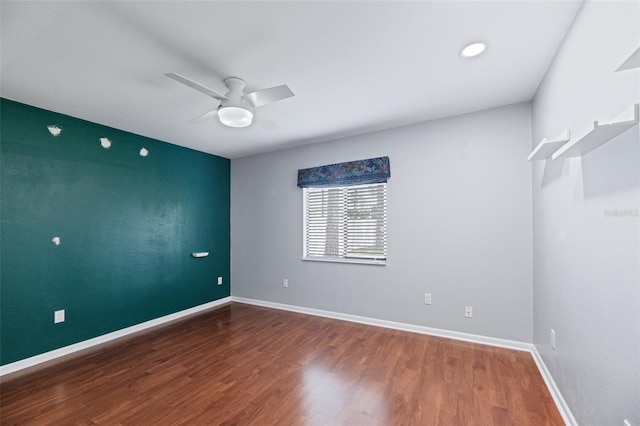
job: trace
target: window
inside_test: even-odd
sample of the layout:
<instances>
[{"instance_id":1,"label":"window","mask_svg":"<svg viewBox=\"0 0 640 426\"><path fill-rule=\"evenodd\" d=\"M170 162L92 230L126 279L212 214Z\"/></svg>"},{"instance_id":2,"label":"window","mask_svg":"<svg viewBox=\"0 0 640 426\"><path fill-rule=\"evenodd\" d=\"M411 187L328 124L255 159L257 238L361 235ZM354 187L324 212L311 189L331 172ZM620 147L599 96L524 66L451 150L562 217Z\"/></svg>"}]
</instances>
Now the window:
<instances>
[{"instance_id":1,"label":"window","mask_svg":"<svg viewBox=\"0 0 640 426\"><path fill-rule=\"evenodd\" d=\"M326 260L385 264L387 255L387 201L386 183L328 187L303 187L304 207L304 260Z\"/></svg>"},{"instance_id":2,"label":"window","mask_svg":"<svg viewBox=\"0 0 640 426\"><path fill-rule=\"evenodd\" d=\"M390 177L390 164L388 156L384 156L307 168L298 170L297 186L303 189L304 211L304 226L303 259L308 260L336 261L357 263L386 264L387 254L387 182Z\"/></svg>"}]
</instances>

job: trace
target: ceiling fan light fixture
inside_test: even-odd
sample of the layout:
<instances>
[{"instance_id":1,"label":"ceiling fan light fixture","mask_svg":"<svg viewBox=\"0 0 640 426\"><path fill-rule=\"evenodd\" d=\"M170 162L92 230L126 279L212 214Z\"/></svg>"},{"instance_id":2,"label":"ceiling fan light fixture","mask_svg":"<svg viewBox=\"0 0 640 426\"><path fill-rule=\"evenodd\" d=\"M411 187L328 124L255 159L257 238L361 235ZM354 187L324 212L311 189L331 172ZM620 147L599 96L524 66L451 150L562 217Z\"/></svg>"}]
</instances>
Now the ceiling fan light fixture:
<instances>
[{"instance_id":1,"label":"ceiling fan light fixture","mask_svg":"<svg viewBox=\"0 0 640 426\"><path fill-rule=\"evenodd\" d=\"M286 85L282 85L255 91L245 94L246 85L245 81L237 77L230 77L225 79L224 83L228 90L226 94L222 95L186 77L176 73L167 73L166 76L176 81L200 92L219 101L218 108L202 115L191 121L194 121L209 117L210 113L217 113L220 121L224 125L236 128L242 128L252 125L254 113L254 108L269 104L295 96L291 89Z\"/></svg>"},{"instance_id":2,"label":"ceiling fan light fixture","mask_svg":"<svg viewBox=\"0 0 640 426\"><path fill-rule=\"evenodd\" d=\"M246 127L252 124L253 117L253 113L250 109L239 106L231 106L233 105L225 106L224 105L219 108L218 113L219 118L221 123L225 125L230 127L239 128Z\"/></svg>"},{"instance_id":3,"label":"ceiling fan light fixture","mask_svg":"<svg viewBox=\"0 0 640 426\"><path fill-rule=\"evenodd\" d=\"M460 56L464 58L473 58L481 54L485 51L487 47L485 43L479 42L475 42L464 47L461 51Z\"/></svg>"}]
</instances>

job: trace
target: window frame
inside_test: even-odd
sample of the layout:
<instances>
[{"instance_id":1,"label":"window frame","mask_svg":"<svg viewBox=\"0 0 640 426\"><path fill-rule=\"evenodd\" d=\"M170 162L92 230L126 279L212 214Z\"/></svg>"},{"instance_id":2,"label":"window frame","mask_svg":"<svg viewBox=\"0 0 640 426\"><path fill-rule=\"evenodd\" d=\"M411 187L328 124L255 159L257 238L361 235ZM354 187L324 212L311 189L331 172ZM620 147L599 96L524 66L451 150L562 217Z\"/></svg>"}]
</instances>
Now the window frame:
<instances>
[{"instance_id":1,"label":"window frame","mask_svg":"<svg viewBox=\"0 0 640 426\"><path fill-rule=\"evenodd\" d=\"M303 204L302 208L303 220L303 233L302 256L303 261L325 262L340 263L361 264L385 266L388 260L388 182L379 182L377 183L372 183L356 185L341 185L329 187L307 187L303 188ZM370 186L382 186L384 189L384 203L383 207L384 217L384 231L383 235L384 241L383 243L384 257L350 257L345 255L341 256L309 256L307 252L308 232L307 228L308 224L308 191L324 191L329 190L342 189L347 191ZM343 232L343 242L344 246L349 238L347 233Z\"/></svg>"}]
</instances>

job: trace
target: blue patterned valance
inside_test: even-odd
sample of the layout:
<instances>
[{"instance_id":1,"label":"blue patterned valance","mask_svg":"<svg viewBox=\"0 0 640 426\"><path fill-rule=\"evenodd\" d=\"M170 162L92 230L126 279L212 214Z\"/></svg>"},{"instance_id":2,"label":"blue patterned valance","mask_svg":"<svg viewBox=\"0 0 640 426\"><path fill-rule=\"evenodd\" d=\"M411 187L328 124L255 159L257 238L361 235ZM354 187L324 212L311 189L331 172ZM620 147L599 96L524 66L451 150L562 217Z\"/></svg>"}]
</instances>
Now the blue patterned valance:
<instances>
[{"instance_id":1,"label":"blue patterned valance","mask_svg":"<svg viewBox=\"0 0 640 426\"><path fill-rule=\"evenodd\" d=\"M361 160L327 165L298 170L298 181L297 186L302 188L307 187L323 187L356 185L386 182L390 176L390 171L389 156Z\"/></svg>"}]
</instances>

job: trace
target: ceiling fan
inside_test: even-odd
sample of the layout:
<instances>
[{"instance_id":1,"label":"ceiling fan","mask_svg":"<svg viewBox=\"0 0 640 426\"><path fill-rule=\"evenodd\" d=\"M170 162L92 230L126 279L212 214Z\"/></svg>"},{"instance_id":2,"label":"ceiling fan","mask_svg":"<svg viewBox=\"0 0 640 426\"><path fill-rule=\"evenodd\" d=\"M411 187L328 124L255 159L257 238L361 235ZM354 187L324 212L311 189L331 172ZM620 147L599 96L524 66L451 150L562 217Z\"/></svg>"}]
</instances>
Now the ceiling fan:
<instances>
[{"instance_id":1,"label":"ceiling fan","mask_svg":"<svg viewBox=\"0 0 640 426\"><path fill-rule=\"evenodd\" d=\"M188 78L176 73L168 73L164 75L170 78L194 89L221 102L217 109L204 114L197 118L203 118L213 114L217 113L221 123L227 126L234 127L246 127L252 124L254 108L273 103L294 96L294 94L287 85L283 85L256 91L245 94L246 84L244 80L236 77L225 78L224 83L228 90L226 94L222 95Z\"/></svg>"}]
</instances>

